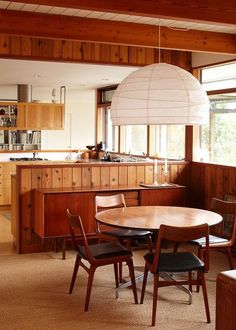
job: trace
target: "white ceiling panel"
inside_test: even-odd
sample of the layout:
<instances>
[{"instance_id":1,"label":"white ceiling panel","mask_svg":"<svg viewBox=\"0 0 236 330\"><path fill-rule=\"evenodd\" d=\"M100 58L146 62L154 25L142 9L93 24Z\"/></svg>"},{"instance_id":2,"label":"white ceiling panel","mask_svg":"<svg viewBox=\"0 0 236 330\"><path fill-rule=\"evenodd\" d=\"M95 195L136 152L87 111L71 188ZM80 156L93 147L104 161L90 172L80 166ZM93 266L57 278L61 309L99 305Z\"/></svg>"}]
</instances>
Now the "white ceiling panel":
<instances>
[{"instance_id":1,"label":"white ceiling panel","mask_svg":"<svg viewBox=\"0 0 236 330\"><path fill-rule=\"evenodd\" d=\"M0 1L0 8L3 9L15 10L32 11L43 13L65 15L71 16L86 17L100 19L107 19L107 20L131 22L143 24L159 25L169 27L184 29L190 29L203 30L207 31L229 33L236 34L236 25L205 24L193 22L185 21L174 20L154 18L130 15L119 14L102 12L76 9L70 8L64 8L48 6L40 5L24 4L24 2L20 3L13 2L9 1Z\"/></svg>"}]
</instances>

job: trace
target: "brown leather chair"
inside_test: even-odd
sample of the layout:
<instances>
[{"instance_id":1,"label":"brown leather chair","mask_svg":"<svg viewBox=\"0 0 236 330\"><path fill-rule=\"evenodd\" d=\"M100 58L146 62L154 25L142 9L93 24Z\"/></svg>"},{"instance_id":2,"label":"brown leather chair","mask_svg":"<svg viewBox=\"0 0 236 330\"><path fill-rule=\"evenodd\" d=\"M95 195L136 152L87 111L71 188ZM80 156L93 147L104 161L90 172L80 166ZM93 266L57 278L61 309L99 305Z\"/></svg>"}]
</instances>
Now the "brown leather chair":
<instances>
[{"instance_id":1,"label":"brown leather chair","mask_svg":"<svg viewBox=\"0 0 236 330\"><path fill-rule=\"evenodd\" d=\"M111 227L105 230L100 229L103 227L96 221L96 228L99 235L105 236L109 236L115 238L119 240L121 244L125 245L129 249L131 249L132 240L138 240L141 238L145 238L147 242L150 252L152 252L152 233L148 230L141 230L125 229L117 228L115 229ZM105 209L117 207L126 207L125 199L123 194L115 194L117 195L103 196L95 196L95 207L96 213ZM120 265L119 271L120 281L122 280L122 266Z\"/></svg>"},{"instance_id":2,"label":"brown leather chair","mask_svg":"<svg viewBox=\"0 0 236 330\"><path fill-rule=\"evenodd\" d=\"M135 304L138 303L136 287L132 257L132 252L128 249L122 245L110 241L106 242L89 245L87 239L80 216L71 214L67 208L67 213L70 232L71 232L72 242L74 247L77 252L74 268L70 285L69 293L72 293L78 270L80 266L85 269L88 273L88 280L86 297L84 311L88 311L90 297L93 279L95 271L99 267L108 265L113 264L114 268L116 288L118 287L118 263L122 262L126 262L129 268L130 275ZM77 240L75 233L76 232L81 234L81 240ZM84 264L82 260L85 260L89 263L89 267Z\"/></svg>"},{"instance_id":3,"label":"brown leather chair","mask_svg":"<svg viewBox=\"0 0 236 330\"><path fill-rule=\"evenodd\" d=\"M190 292L192 289L192 285L201 285L202 287L206 313L207 321L210 324L210 316L207 292L204 273L208 271L209 249L209 226L206 224L192 227L176 227L161 225L159 230L157 242L154 255L149 253L144 256L146 262L145 267L141 299L141 304L143 303L148 273L150 271L154 276L153 306L152 313L152 326L155 326L157 302L158 288L165 286L172 286L177 284L182 285L189 285ZM200 238L204 236L206 244L204 257L205 256L204 262L193 253L191 252L180 252L162 253L161 248L163 241L170 241L187 242L194 239ZM176 279L174 283L172 280L158 280L162 273L179 273L186 272L188 273L187 279L182 280ZM192 272L197 271L197 278L193 279Z\"/></svg>"},{"instance_id":4,"label":"brown leather chair","mask_svg":"<svg viewBox=\"0 0 236 330\"><path fill-rule=\"evenodd\" d=\"M234 269L231 247L236 243L236 202L231 202L215 198L212 198L210 210L220 214L223 216L223 221L215 228L218 229L219 235L209 235L209 249L224 250L226 253L228 258L229 268ZM200 258L204 254L205 248L205 242L204 238L200 238L191 242L193 244L198 245L199 253ZM230 233L225 233L226 222L231 228Z\"/></svg>"}]
</instances>

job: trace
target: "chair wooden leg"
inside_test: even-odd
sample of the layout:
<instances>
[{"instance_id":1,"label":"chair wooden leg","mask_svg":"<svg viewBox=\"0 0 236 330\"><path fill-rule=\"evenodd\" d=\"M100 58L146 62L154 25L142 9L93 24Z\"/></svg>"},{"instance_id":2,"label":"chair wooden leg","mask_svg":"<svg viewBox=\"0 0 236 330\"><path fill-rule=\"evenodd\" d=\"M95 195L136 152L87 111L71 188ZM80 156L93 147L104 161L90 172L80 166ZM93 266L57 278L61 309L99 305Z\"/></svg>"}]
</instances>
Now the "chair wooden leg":
<instances>
[{"instance_id":1,"label":"chair wooden leg","mask_svg":"<svg viewBox=\"0 0 236 330\"><path fill-rule=\"evenodd\" d=\"M127 264L129 268L130 277L131 279L132 287L134 298L135 304L138 304L138 299L137 294L136 283L135 279L134 268L132 259L131 259L127 261Z\"/></svg>"},{"instance_id":2,"label":"chair wooden leg","mask_svg":"<svg viewBox=\"0 0 236 330\"><path fill-rule=\"evenodd\" d=\"M64 238L62 242L62 259L65 260L66 258L66 239Z\"/></svg>"},{"instance_id":3,"label":"chair wooden leg","mask_svg":"<svg viewBox=\"0 0 236 330\"><path fill-rule=\"evenodd\" d=\"M116 286L116 289L119 285L118 270L118 266L116 262L114 265L115 282Z\"/></svg>"},{"instance_id":4,"label":"chair wooden leg","mask_svg":"<svg viewBox=\"0 0 236 330\"><path fill-rule=\"evenodd\" d=\"M159 278L159 274L154 274L154 283L153 300L152 317L152 324L150 325L155 326L156 318L157 303L158 289Z\"/></svg>"},{"instance_id":5,"label":"chair wooden leg","mask_svg":"<svg viewBox=\"0 0 236 330\"><path fill-rule=\"evenodd\" d=\"M202 248L202 247L199 246L198 251L198 255L199 259L203 260L204 262L204 252ZM199 273L198 271L197 276L198 282L196 290L198 292L200 291L200 287L199 282L200 281L199 277Z\"/></svg>"},{"instance_id":6,"label":"chair wooden leg","mask_svg":"<svg viewBox=\"0 0 236 330\"><path fill-rule=\"evenodd\" d=\"M202 274L198 274L200 275L200 279L202 287L203 295L205 306L206 313L207 323L210 323L211 322L210 315L208 299L207 290L206 286L205 277L204 273L200 273Z\"/></svg>"},{"instance_id":7,"label":"chair wooden leg","mask_svg":"<svg viewBox=\"0 0 236 330\"><path fill-rule=\"evenodd\" d=\"M119 262L119 283L122 283L122 262Z\"/></svg>"},{"instance_id":8,"label":"chair wooden leg","mask_svg":"<svg viewBox=\"0 0 236 330\"><path fill-rule=\"evenodd\" d=\"M174 246L173 251L175 253L177 253L179 245L179 242L174 242Z\"/></svg>"},{"instance_id":9,"label":"chair wooden leg","mask_svg":"<svg viewBox=\"0 0 236 330\"><path fill-rule=\"evenodd\" d=\"M94 273L96 269L96 268L97 267L91 266L89 270L89 274L88 278L87 289L86 295L85 306L84 311L88 311L90 297L91 293L92 283L93 283Z\"/></svg>"},{"instance_id":10,"label":"chair wooden leg","mask_svg":"<svg viewBox=\"0 0 236 330\"><path fill-rule=\"evenodd\" d=\"M69 291L70 295L72 293L75 281L79 267L80 261L81 259L79 255L77 255L75 263L73 272L71 281Z\"/></svg>"},{"instance_id":11,"label":"chair wooden leg","mask_svg":"<svg viewBox=\"0 0 236 330\"><path fill-rule=\"evenodd\" d=\"M234 268L232 255L231 248L231 247L229 247L226 249L229 265L231 270L235 269Z\"/></svg>"},{"instance_id":12,"label":"chair wooden leg","mask_svg":"<svg viewBox=\"0 0 236 330\"><path fill-rule=\"evenodd\" d=\"M188 276L189 286L189 291L192 292L192 272L190 272L192 271L188 272Z\"/></svg>"},{"instance_id":13,"label":"chair wooden leg","mask_svg":"<svg viewBox=\"0 0 236 330\"><path fill-rule=\"evenodd\" d=\"M141 296L140 304L142 304L144 300L145 291L146 287L148 272L148 268L146 264L145 265L144 274L143 278L143 282Z\"/></svg>"},{"instance_id":14,"label":"chair wooden leg","mask_svg":"<svg viewBox=\"0 0 236 330\"><path fill-rule=\"evenodd\" d=\"M147 237L147 239L149 251L152 255L153 252L153 249L152 238L149 234Z\"/></svg>"}]
</instances>

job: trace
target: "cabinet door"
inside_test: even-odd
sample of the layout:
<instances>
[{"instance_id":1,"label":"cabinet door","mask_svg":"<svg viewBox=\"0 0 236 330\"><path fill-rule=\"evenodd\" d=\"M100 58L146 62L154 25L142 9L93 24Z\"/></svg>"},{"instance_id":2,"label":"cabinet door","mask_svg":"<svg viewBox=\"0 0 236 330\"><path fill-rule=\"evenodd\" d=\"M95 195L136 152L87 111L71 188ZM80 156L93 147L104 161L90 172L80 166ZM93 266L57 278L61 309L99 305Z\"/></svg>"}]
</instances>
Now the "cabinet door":
<instances>
[{"instance_id":1,"label":"cabinet door","mask_svg":"<svg viewBox=\"0 0 236 330\"><path fill-rule=\"evenodd\" d=\"M95 224L94 220L95 210L95 194L91 193L53 193L45 194L35 191L35 202L38 205L34 205L34 228L36 233L41 237L51 237L70 236L66 211L67 207L71 212L73 214L80 214L84 227L85 232L88 234L95 234Z\"/></svg>"},{"instance_id":2,"label":"cabinet door","mask_svg":"<svg viewBox=\"0 0 236 330\"><path fill-rule=\"evenodd\" d=\"M26 104L24 104L18 103L17 108L16 126L17 129L26 129Z\"/></svg>"},{"instance_id":3,"label":"cabinet door","mask_svg":"<svg viewBox=\"0 0 236 330\"><path fill-rule=\"evenodd\" d=\"M16 171L16 166L15 164L7 163L3 163L1 164L0 165L0 205L10 205L11 203L11 174L14 174Z\"/></svg>"},{"instance_id":4,"label":"cabinet door","mask_svg":"<svg viewBox=\"0 0 236 330\"><path fill-rule=\"evenodd\" d=\"M27 129L48 130L52 129L53 130L64 129L64 105L60 104L33 104L31 103L27 105L26 114L26 125Z\"/></svg>"},{"instance_id":5,"label":"cabinet door","mask_svg":"<svg viewBox=\"0 0 236 330\"><path fill-rule=\"evenodd\" d=\"M144 190L140 191L141 197L141 205L146 206L153 206L157 205L166 206L184 206L185 204L185 187L180 187L176 188L168 188L152 189Z\"/></svg>"}]
</instances>

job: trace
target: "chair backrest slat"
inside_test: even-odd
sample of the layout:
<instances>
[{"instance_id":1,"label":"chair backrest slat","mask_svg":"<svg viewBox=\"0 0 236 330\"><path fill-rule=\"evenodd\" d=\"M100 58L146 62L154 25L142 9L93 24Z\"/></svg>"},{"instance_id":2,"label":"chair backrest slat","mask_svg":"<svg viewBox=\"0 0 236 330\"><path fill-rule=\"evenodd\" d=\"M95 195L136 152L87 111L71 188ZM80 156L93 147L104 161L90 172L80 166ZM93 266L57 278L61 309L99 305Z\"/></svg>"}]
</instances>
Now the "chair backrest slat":
<instances>
[{"instance_id":1,"label":"chair backrest slat","mask_svg":"<svg viewBox=\"0 0 236 330\"><path fill-rule=\"evenodd\" d=\"M236 202L228 201L215 198L212 198L210 209L210 210L220 214L223 216L223 222L220 224L222 233L219 233L220 236L227 236L225 232L225 226L229 227L229 221L231 225L231 228L229 232L229 239L233 245L235 241L236 243Z\"/></svg>"},{"instance_id":2,"label":"chair backrest slat","mask_svg":"<svg viewBox=\"0 0 236 330\"><path fill-rule=\"evenodd\" d=\"M71 234L73 246L75 249L76 251L79 244L79 242L76 238L75 230L81 234L81 236L83 244L80 244L84 247L87 258L87 260L91 261L94 259L93 258L90 251L89 246L81 218L79 215L74 215L70 213L69 209L66 210L66 211L68 219L69 229Z\"/></svg>"},{"instance_id":3,"label":"chair backrest slat","mask_svg":"<svg viewBox=\"0 0 236 330\"><path fill-rule=\"evenodd\" d=\"M100 196L100 195L95 197L95 205L96 213L99 212L100 209L106 209L116 207L126 207L125 199L123 194L115 194L117 195L104 196Z\"/></svg>"}]
</instances>

